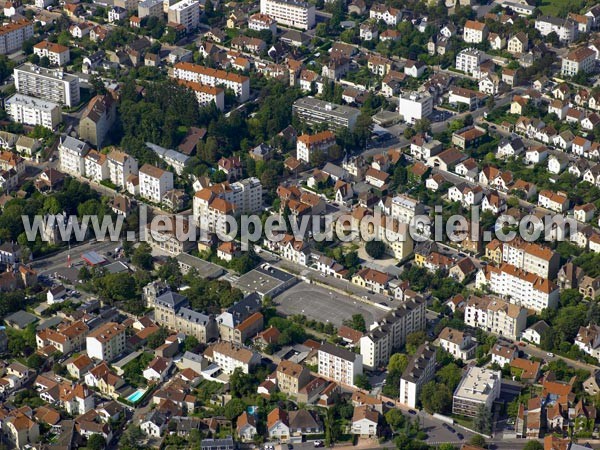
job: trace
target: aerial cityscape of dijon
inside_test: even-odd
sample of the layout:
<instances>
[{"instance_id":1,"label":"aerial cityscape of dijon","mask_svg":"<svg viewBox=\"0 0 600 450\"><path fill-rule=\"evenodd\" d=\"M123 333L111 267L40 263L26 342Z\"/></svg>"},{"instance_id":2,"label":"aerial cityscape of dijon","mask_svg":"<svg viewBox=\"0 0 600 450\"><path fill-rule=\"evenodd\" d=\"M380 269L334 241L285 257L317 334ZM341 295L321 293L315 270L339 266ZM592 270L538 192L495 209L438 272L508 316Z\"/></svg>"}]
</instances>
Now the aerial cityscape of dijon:
<instances>
[{"instance_id":1,"label":"aerial cityscape of dijon","mask_svg":"<svg viewBox=\"0 0 600 450\"><path fill-rule=\"evenodd\" d=\"M4 0L0 28L0 450L315 450L600 450L600 0Z\"/></svg>"}]
</instances>

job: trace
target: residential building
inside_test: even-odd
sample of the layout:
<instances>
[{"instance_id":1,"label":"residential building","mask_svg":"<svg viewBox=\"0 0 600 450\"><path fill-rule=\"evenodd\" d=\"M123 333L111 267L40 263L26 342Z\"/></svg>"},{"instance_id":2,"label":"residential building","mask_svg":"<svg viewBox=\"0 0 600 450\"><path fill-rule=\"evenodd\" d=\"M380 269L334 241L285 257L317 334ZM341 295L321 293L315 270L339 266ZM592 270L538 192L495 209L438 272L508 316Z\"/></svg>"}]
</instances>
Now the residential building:
<instances>
[{"instance_id":1,"label":"residential building","mask_svg":"<svg viewBox=\"0 0 600 450\"><path fill-rule=\"evenodd\" d=\"M429 117L433 111L433 98L429 92L425 91L426 92L412 92L400 95L399 100L399 113L402 119L403 120L408 123L413 124L418 120Z\"/></svg>"},{"instance_id":2,"label":"residential building","mask_svg":"<svg viewBox=\"0 0 600 450\"><path fill-rule=\"evenodd\" d=\"M183 25L188 33L198 28L200 15L200 3L195 0L182 0L169 7L168 12L168 21L176 24Z\"/></svg>"},{"instance_id":3,"label":"residential building","mask_svg":"<svg viewBox=\"0 0 600 450\"><path fill-rule=\"evenodd\" d=\"M111 361L124 352L126 339L125 332L125 327L121 324L113 322L107 322L90 332L86 338L86 347L87 353L90 358L106 361Z\"/></svg>"},{"instance_id":4,"label":"residential building","mask_svg":"<svg viewBox=\"0 0 600 450\"><path fill-rule=\"evenodd\" d=\"M310 163L312 155L316 152L322 152L326 154L329 148L336 143L335 136L333 132L326 130L313 135L305 134L302 135L297 138L296 147L296 159Z\"/></svg>"},{"instance_id":5,"label":"residential building","mask_svg":"<svg viewBox=\"0 0 600 450\"><path fill-rule=\"evenodd\" d=\"M527 272L535 274L543 278L554 279L557 274L560 267L560 255L548 247L532 242L527 242L519 238L502 243L502 261Z\"/></svg>"},{"instance_id":6,"label":"residential building","mask_svg":"<svg viewBox=\"0 0 600 450\"><path fill-rule=\"evenodd\" d=\"M455 391L453 397L453 414L471 417L476 417L480 405L484 405L490 411L494 401L499 397L501 388L501 372L477 367L478 366L470 366Z\"/></svg>"},{"instance_id":7,"label":"residential building","mask_svg":"<svg viewBox=\"0 0 600 450\"><path fill-rule=\"evenodd\" d=\"M225 98L224 89L220 87L211 86L191 81L180 80L179 83L194 91L199 105L200 107L204 107L214 102L215 106L222 111L225 109Z\"/></svg>"},{"instance_id":8,"label":"residential building","mask_svg":"<svg viewBox=\"0 0 600 450\"><path fill-rule=\"evenodd\" d=\"M65 138L61 140L58 148L59 154L60 167L62 171L70 174L83 176L85 173L85 159L84 159L90 148L86 143L67 135Z\"/></svg>"},{"instance_id":9,"label":"residential building","mask_svg":"<svg viewBox=\"0 0 600 450\"><path fill-rule=\"evenodd\" d=\"M355 378L363 373L362 356L338 346L325 342L318 350L318 374L337 382L350 386L354 386Z\"/></svg>"},{"instance_id":10,"label":"residential building","mask_svg":"<svg viewBox=\"0 0 600 450\"><path fill-rule=\"evenodd\" d=\"M370 19L373 19L377 21L381 20L385 22L388 26L396 26L400 21L402 17L402 13L399 9L391 7L381 3L374 3L371 7L369 14Z\"/></svg>"},{"instance_id":11,"label":"residential building","mask_svg":"<svg viewBox=\"0 0 600 450\"><path fill-rule=\"evenodd\" d=\"M540 345L542 339L545 334L549 328L549 326L546 322L541 320L537 322L523 332L522 339L526 340L535 344Z\"/></svg>"},{"instance_id":12,"label":"residential building","mask_svg":"<svg viewBox=\"0 0 600 450\"><path fill-rule=\"evenodd\" d=\"M15 94L5 100L5 108L9 117L15 122L35 126L40 125L53 131L59 125L62 120L61 107L56 103L20 94Z\"/></svg>"},{"instance_id":13,"label":"residential building","mask_svg":"<svg viewBox=\"0 0 600 450\"><path fill-rule=\"evenodd\" d=\"M473 74L474 70L479 68L482 62L483 62L490 58L484 53L477 49L472 48L468 48L463 50L456 55L455 64L456 69L471 75Z\"/></svg>"},{"instance_id":14,"label":"residential building","mask_svg":"<svg viewBox=\"0 0 600 450\"><path fill-rule=\"evenodd\" d=\"M269 30L275 37L277 30L277 21L266 14L259 13L255 13L249 17L248 24L248 29L256 31Z\"/></svg>"},{"instance_id":15,"label":"residential building","mask_svg":"<svg viewBox=\"0 0 600 450\"><path fill-rule=\"evenodd\" d=\"M600 360L600 326L594 324L590 324L586 327L580 327L574 342L579 349L585 353L595 358Z\"/></svg>"},{"instance_id":16,"label":"residential building","mask_svg":"<svg viewBox=\"0 0 600 450\"><path fill-rule=\"evenodd\" d=\"M267 431L270 439L277 439L284 442L287 441L290 436L289 418L287 412L278 407L276 407L268 414L267 419Z\"/></svg>"},{"instance_id":17,"label":"residential building","mask_svg":"<svg viewBox=\"0 0 600 450\"><path fill-rule=\"evenodd\" d=\"M44 57L48 58L50 64L57 66L62 66L66 64L70 61L70 53L69 48L63 45L51 42L45 40L34 45L33 49L33 53L39 56L40 59Z\"/></svg>"},{"instance_id":18,"label":"residential building","mask_svg":"<svg viewBox=\"0 0 600 450\"><path fill-rule=\"evenodd\" d=\"M288 360L282 360L277 367L276 373L277 385L280 391L291 396L297 396L299 391L310 381L311 377L310 372L306 367Z\"/></svg>"},{"instance_id":19,"label":"residential building","mask_svg":"<svg viewBox=\"0 0 600 450\"><path fill-rule=\"evenodd\" d=\"M596 53L588 47L583 46L579 48L571 51L567 55L562 58L561 71L561 75L571 77L576 75L581 72L590 73L594 72L596 63Z\"/></svg>"},{"instance_id":20,"label":"residential building","mask_svg":"<svg viewBox=\"0 0 600 450\"><path fill-rule=\"evenodd\" d=\"M232 374L236 368L240 368L242 372L248 374L252 368L260 363L260 354L243 347L235 345L230 342L219 342L210 347L205 354L206 357L211 358L213 362L219 366L225 374Z\"/></svg>"},{"instance_id":21,"label":"residential building","mask_svg":"<svg viewBox=\"0 0 600 450\"><path fill-rule=\"evenodd\" d=\"M363 438L376 438L378 431L379 421L380 415L378 411L374 409L369 405L362 405L360 406L355 406L350 430L351 434L357 435Z\"/></svg>"},{"instance_id":22,"label":"residential building","mask_svg":"<svg viewBox=\"0 0 600 450\"><path fill-rule=\"evenodd\" d=\"M157 204L161 203L163 197L167 191L172 190L174 186L173 173L145 163L139 170L139 188L140 196Z\"/></svg>"},{"instance_id":23,"label":"residential building","mask_svg":"<svg viewBox=\"0 0 600 450\"><path fill-rule=\"evenodd\" d=\"M577 27L574 21L568 18L567 19L548 16L541 16L535 19L535 29L539 31L542 36L547 36L553 32L557 34L560 41L568 44L575 40L577 33Z\"/></svg>"},{"instance_id":24,"label":"residential building","mask_svg":"<svg viewBox=\"0 0 600 450\"><path fill-rule=\"evenodd\" d=\"M475 352L477 345L470 333L446 327L441 332L439 336L439 345L456 359L460 359L464 361L471 359L475 356Z\"/></svg>"},{"instance_id":25,"label":"residential building","mask_svg":"<svg viewBox=\"0 0 600 450\"><path fill-rule=\"evenodd\" d=\"M5 55L22 49L23 43L34 36L34 28L33 23L25 19L20 20L15 22L10 22L0 27L0 54Z\"/></svg>"},{"instance_id":26,"label":"residential building","mask_svg":"<svg viewBox=\"0 0 600 450\"><path fill-rule=\"evenodd\" d=\"M416 407L419 400L420 392L422 386L432 380L435 375L436 357L437 352L435 348L426 342L419 347L403 373L400 382L400 402L412 408Z\"/></svg>"},{"instance_id":27,"label":"residential building","mask_svg":"<svg viewBox=\"0 0 600 450\"><path fill-rule=\"evenodd\" d=\"M107 154L107 161L110 181L116 186L123 188L125 188L128 180L130 176L138 176L138 163L135 158L119 150L113 149Z\"/></svg>"},{"instance_id":28,"label":"residential building","mask_svg":"<svg viewBox=\"0 0 600 450\"><path fill-rule=\"evenodd\" d=\"M304 30L309 30L315 26L315 9L314 5L298 0L261 0L260 5L260 13L268 16L273 19L279 24Z\"/></svg>"},{"instance_id":29,"label":"residential building","mask_svg":"<svg viewBox=\"0 0 600 450\"><path fill-rule=\"evenodd\" d=\"M102 147L106 137L116 118L116 103L110 94L98 95L93 98L84 111L79 122L79 137L99 149Z\"/></svg>"},{"instance_id":30,"label":"residential building","mask_svg":"<svg viewBox=\"0 0 600 450\"><path fill-rule=\"evenodd\" d=\"M311 125L326 123L333 128L345 128L352 130L360 113L357 108L335 104L311 97L304 97L295 101L293 105L293 113L297 115L301 120Z\"/></svg>"},{"instance_id":31,"label":"residential building","mask_svg":"<svg viewBox=\"0 0 600 450\"><path fill-rule=\"evenodd\" d=\"M138 5L138 12L137 16L141 19L145 17L154 17L161 18L163 15L163 0L143 0Z\"/></svg>"},{"instance_id":32,"label":"residential building","mask_svg":"<svg viewBox=\"0 0 600 450\"><path fill-rule=\"evenodd\" d=\"M465 308L464 318L465 324L472 327L479 328L489 332L517 340L526 326L527 310L517 305L512 304L498 298L492 297L479 297L472 294L468 299Z\"/></svg>"},{"instance_id":33,"label":"residential building","mask_svg":"<svg viewBox=\"0 0 600 450\"><path fill-rule=\"evenodd\" d=\"M539 206L559 213L563 213L567 211L569 207L570 202L567 195L563 193L559 192L558 193L551 191L547 190L543 190L539 192L538 201Z\"/></svg>"},{"instance_id":34,"label":"residential building","mask_svg":"<svg viewBox=\"0 0 600 450\"><path fill-rule=\"evenodd\" d=\"M180 80L190 81L214 87L222 85L234 91L239 101L244 102L248 100L250 93L250 82L248 77L225 71L206 67L187 62L179 62L174 66L173 77Z\"/></svg>"},{"instance_id":35,"label":"residential building","mask_svg":"<svg viewBox=\"0 0 600 450\"><path fill-rule=\"evenodd\" d=\"M28 95L71 107L78 105L80 101L80 94L79 77L70 74L64 73L63 69L51 69L39 67L30 63L26 63L14 69L15 87L18 93Z\"/></svg>"},{"instance_id":36,"label":"residential building","mask_svg":"<svg viewBox=\"0 0 600 450\"><path fill-rule=\"evenodd\" d=\"M466 43L482 43L486 39L488 32L487 27L485 23L472 20L467 20L464 26L463 35L463 41Z\"/></svg>"}]
</instances>

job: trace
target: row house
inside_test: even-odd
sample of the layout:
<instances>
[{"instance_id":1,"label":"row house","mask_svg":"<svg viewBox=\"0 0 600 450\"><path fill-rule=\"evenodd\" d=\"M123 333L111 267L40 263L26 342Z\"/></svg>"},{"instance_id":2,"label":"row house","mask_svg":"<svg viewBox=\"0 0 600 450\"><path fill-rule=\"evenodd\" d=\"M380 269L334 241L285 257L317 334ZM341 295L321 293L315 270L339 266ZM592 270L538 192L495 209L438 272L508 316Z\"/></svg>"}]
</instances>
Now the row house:
<instances>
[{"instance_id":1,"label":"row house","mask_svg":"<svg viewBox=\"0 0 600 450\"><path fill-rule=\"evenodd\" d=\"M527 272L533 273L543 278L554 279L560 267L560 255L548 247L532 242L527 242L519 238L516 238L511 241L502 243L502 258L503 262L510 264L519 269L523 269Z\"/></svg>"},{"instance_id":2,"label":"row house","mask_svg":"<svg viewBox=\"0 0 600 450\"><path fill-rule=\"evenodd\" d=\"M383 294L387 292L390 276L383 272L369 268L364 268L357 272L352 278L352 283L375 293Z\"/></svg>"},{"instance_id":3,"label":"row house","mask_svg":"<svg viewBox=\"0 0 600 450\"><path fill-rule=\"evenodd\" d=\"M560 192L556 193L548 190L543 190L539 192L538 201L538 205L542 207L558 213L562 213L566 212L569 208L570 202L566 194Z\"/></svg>"}]
</instances>

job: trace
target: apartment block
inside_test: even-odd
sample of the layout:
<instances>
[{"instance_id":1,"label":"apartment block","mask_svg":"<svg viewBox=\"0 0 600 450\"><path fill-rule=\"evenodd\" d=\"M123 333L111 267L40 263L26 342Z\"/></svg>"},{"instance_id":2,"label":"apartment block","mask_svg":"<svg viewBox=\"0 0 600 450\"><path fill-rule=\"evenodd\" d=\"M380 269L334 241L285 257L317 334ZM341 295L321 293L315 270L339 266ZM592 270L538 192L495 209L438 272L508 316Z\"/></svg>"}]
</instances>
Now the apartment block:
<instances>
[{"instance_id":1,"label":"apartment block","mask_svg":"<svg viewBox=\"0 0 600 450\"><path fill-rule=\"evenodd\" d=\"M456 389L453 396L453 414L471 417L475 417L480 406L483 405L490 410L495 400L499 397L501 388L501 371L495 371L475 366L471 366L463 377Z\"/></svg>"},{"instance_id":2,"label":"apartment block","mask_svg":"<svg viewBox=\"0 0 600 450\"><path fill-rule=\"evenodd\" d=\"M541 16L535 19L535 29L539 31L542 36L547 36L553 32L557 34L559 39L562 43L570 43L576 39L577 33L577 26L572 19L558 18L550 16Z\"/></svg>"},{"instance_id":3,"label":"apartment block","mask_svg":"<svg viewBox=\"0 0 600 450\"><path fill-rule=\"evenodd\" d=\"M318 349L318 374L337 382L350 386L354 386L355 377L363 373L362 356L343 348L327 342Z\"/></svg>"},{"instance_id":4,"label":"apartment block","mask_svg":"<svg viewBox=\"0 0 600 450\"><path fill-rule=\"evenodd\" d=\"M495 297L486 296L482 297L471 295L468 299L465 309L464 320L465 324L472 327L481 329L485 331L514 339L518 339L523 331L526 327L527 315L527 310L519 306L505 301Z\"/></svg>"},{"instance_id":5,"label":"apartment block","mask_svg":"<svg viewBox=\"0 0 600 450\"><path fill-rule=\"evenodd\" d=\"M417 200L402 194L398 194L393 197L391 203L390 214L393 218L398 220L409 225L413 218L424 213L424 205Z\"/></svg>"},{"instance_id":6,"label":"apartment block","mask_svg":"<svg viewBox=\"0 0 600 450\"><path fill-rule=\"evenodd\" d=\"M301 120L310 125L327 123L333 129L345 128L352 130L360 113L357 108L335 104L311 97L304 97L295 101L293 105L293 113Z\"/></svg>"},{"instance_id":7,"label":"apartment block","mask_svg":"<svg viewBox=\"0 0 600 450\"><path fill-rule=\"evenodd\" d=\"M274 36L277 31L277 21L265 14L257 13L250 16L248 22L248 29L256 31L269 30Z\"/></svg>"},{"instance_id":8,"label":"apartment block","mask_svg":"<svg viewBox=\"0 0 600 450\"><path fill-rule=\"evenodd\" d=\"M73 75L67 74L61 69L53 69L43 68L30 63L26 63L14 69L15 86L18 93L28 95L71 107L76 106L80 101L80 91L79 78Z\"/></svg>"},{"instance_id":9,"label":"apartment block","mask_svg":"<svg viewBox=\"0 0 600 450\"><path fill-rule=\"evenodd\" d=\"M141 197L158 204L161 203L163 197L167 191L172 190L174 186L173 173L149 164L144 164L139 171L139 192Z\"/></svg>"},{"instance_id":10,"label":"apartment block","mask_svg":"<svg viewBox=\"0 0 600 450\"><path fill-rule=\"evenodd\" d=\"M591 73L595 71L596 59L596 51L584 46L577 49L570 51L567 55L562 58L561 71L561 75L566 76L574 76L581 72L587 73Z\"/></svg>"},{"instance_id":11,"label":"apartment block","mask_svg":"<svg viewBox=\"0 0 600 450\"><path fill-rule=\"evenodd\" d=\"M33 50L34 54L39 56L40 58L47 57L51 65L62 66L66 64L70 61L70 52L69 48L65 46L60 44L47 41L42 41L33 46Z\"/></svg>"},{"instance_id":12,"label":"apartment block","mask_svg":"<svg viewBox=\"0 0 600 450\"><path fill-rule=\"evenodd\" d=\"M311 377L310 371L306 367L288 360L282 360L278 366L276 372L277 385L280 391L288 395L297 396L299 391L310 381Z\"/></svg>"},{"instance_id":13,"label":"apartment block","mask_svg":"<svg viewBox=\"0 0 600 450\"><path fill-rule=\"evenodd\" d=\"M410 92L399 96L399 113L402 119L409 124L413 124L417 121L429 117L433 111L433 98L429 92Z\"/></svg>"},{"instance_id":14,"label":"apartment block","mask_svg":"<svg viewBox=\"0 0 600 450\"><path fill-rule=\"evenodd\" d=\"M327 130L313 135L303 134L297 138L296 147L296 159L310 163L311 155L318 151L325 153L327 153L328 149L336 143L334 132Z\"/></svg>"},{"instance_id":15,"label":"apartment block","mask_svg":"<svg viewBox=\"0 0 600 450\"><path fill-rule=\"evenodd\" d=\"M250 81L248 77L216 69L209 68L195 64L186 62L179 62L174 66L173 77L180 80L190 81L214 87L222 85L233 90L240 102L244 102L249 99L250 91Z\"/></svg>"},{"instance_id":16,"label":"apartment block","mask_svg":"<svg viewBox=\"0 0 600 450\"><path fill-rule=\"evenodd\" d=\"M260 0L260 13L266 15L275 20L278 24L305 30L309 30L315 26L315 6L306 2L294 0Z\"/></svg>"},{"instance_id":17,"label":"apartment block","mask_svg":"<svg viewBox=\"0 0 600 450\"><path fill-rule=\"evenodd\" d=\"M243 347L235 345L230 342L220 342L215 344L207 349L208 355L205 351L205 355L221 368L225 374L232 374L237 368L241 369L243 373L249 373L252 368L260 363L260 354Z\"/></svg>"},{"instance_id":18,"label":"apartment block","mask_svg":"<svg viewBox=\"0 0 600 450\"><path fill-rule=\"evenodd\" d=\"M19 20L21 21L7 23L7 24L0 27L0 54L5 55L22 49L23 43L34 35L34 28L33 23L25 19Z\"/></svg>"},{"instance_id":19,"label":"apartment block","mask_svg":"<svg viewBox=\"0 0 600 450\"><path fill-rule=\"evenodd\" d=\"M117 186L124 188L126 187L127 181L130 176L138 176L138 163L135 158L119 150L113 149L108 153L107 161L110 181Z\"/></svg>"},{"instance_id":20,"label":"apartment block","mask_svg":"<svg viewBox=\"0 0 600 450\"><path fill-rule=\"evenodd\" d=\"M58 126L62 120L61 107L56 103L51 102L20 94L15 94L5 101L5 108L10 118L15 122L33 126L40 125L51 130Z\"/></svg>"},{"instance_id":21,"label":"apartment block","mask_svg":"<svg viewBox=\"0 0 600 450\"><path fill-rule=\"evenodd\" d=\"M107 361L111 361L121 354L125 349L125 343L126 339L125 332L125 327L121 324L113 322L107 322L89 333L86 339L86 347L88 356L93 359Z\"/></svg>"},{"instance_id":22,"label":"apartment block","mask_svg":"<svg viewBox=\"0 0 600 450\"><path fill-rule=\"evenodd\" d=\"M90 147L84 142L70 136L67 136L63 139L62 137L58 148L60 165L61 171L74 175L78 175L83 176L85 173L85 161L84 159L90 149Z\"/></svg>"},{"instance_id":23,"label":"apartment block","mask_svg":"<svg viewBox=\"0 0 600 450\"><path fill-rule=\"evenodd\" d=\"M465 43L482 43L486 39L488 32L487 27L485 23L471 20L467 20L464 27L463 34L463 39Z\"/></svg>"},{"instance_id":24,"label":"apartment block","mask_svg":"<svg viewBox=\"0 0 600 450\"><path fill-rule=\"evenodd\" d=\"M138 4L138 17L141 19L145 17L154 17L161 18L163 15L163 0L144 0Z\"/></svg>"},{"instance_id":25,"label":"apartment block","mask_svg":"<svg viewBox=\"0 0 600 450\"><path fill-rule=\"evenodd\" d=\"M198 28L200 15L200 5L198 1L192 0L183 0L169 7L168 12L168 21L174 23L185 26L187 32L190 32Z\"/></svg>"},{"instance_id":26,"label":"apartment block","mask_svg":"<svg viewBox=\"0 0 600 450\"><path fill-rule=\"evenodd\" d=\"M199 105L201 107L207 106L214 102L215 106L222 111L225 109L225 105L224 88L211 86L191 81L180 80L179 83L194 91Z\"/></svg>"},{"instance_id":27,"label":"apartment block","mask_svg":"<svg viewBox=\"0 0 600 450\"><path fill-rule=\"evenodd\" d=\"M524 240L518 238L502 243L502 261L527 272L532 273L541 277L551 279L555 278L560 268L560 255L548 247L531 242L522 241Z\"/></svg>"},{"instance_id":28,"label":"apartment block","mask_svg":"<svg viewBox=\"0 0 600 450\"><path fill-rule=\"evenodd\" d=\"M547 308L557 308L559 300L559 289L557 285L548 279L535 274L527 272L512 265L504 262L499 268L491 266L487 266L485 270L480 270L477 275L476 280L476 285L479 289L485 286L492 292L510 300L510 302L516 305L539 312Z\"/></svg>"},{"instance_id":29,"label":"apartment block","mask_svg":"<svg viewBox=\"0 0 600 450\"><path fill-rule=\"evenodd\" d=\"M108 165L107 160L107 156L95 150L90 150L84 158L84 169L85 171L84 176L94 181L99 182L109 177Z\"/></svg>"},{"instance_id":30,"label":"apartment block","mask_svg":"<svg viewBox=\"0 0 600 450\"><path fill-rule=\"evenodd\" d=\"M405 344L407 335L414 332L424 330L426 326L425 303L421 297L416 298L405 301L395 310L388 313L379 321L372 324L369 331L360 338L360 352L364 366L370 369L386 366L393 351Z\"/></svg>"},{"instance_id":31,"label":"apartment block","mask_svg":"<svg viewBox=\"0 0 600 450\"><path fill-rule=\"evenodd\" d=\"M428 343L424 343L419 347L403 373L400 382L400 402L412 408L416 407L422 386L432 380L435 375L436 355L436 349Z\"/></svg>"},{"instance_id":32,"label":"apartment block","mask_svg":"<svg viewBox=\"0 0 600 450\"><path fill-rule=\"evenodd\" d=\"M456 69L466 73L472 75L475 69L478 69L482 62L489 59L486 54L479 50L473 48L469 48L463 50L456 55L455 64Z\"/></svg>"}]
</instances>

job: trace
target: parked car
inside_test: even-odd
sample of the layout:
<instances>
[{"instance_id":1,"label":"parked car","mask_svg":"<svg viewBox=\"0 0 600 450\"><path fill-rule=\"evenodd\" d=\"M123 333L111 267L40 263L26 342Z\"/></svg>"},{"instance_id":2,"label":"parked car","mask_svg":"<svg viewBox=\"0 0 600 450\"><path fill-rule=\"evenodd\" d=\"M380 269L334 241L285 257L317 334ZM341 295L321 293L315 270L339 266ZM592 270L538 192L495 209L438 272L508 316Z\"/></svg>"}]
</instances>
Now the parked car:
<instances>
[{"instance_id":1,"label":"parked car","mask_svg":"<svg viewBox=\"0 0 600 450\"><path fill-rule=\"evenodd\" d=\"M324 445L323 441L319 440L315 440L313 444L315 448L320 448L324 446Z\"/></svg>"}]
</instances>

